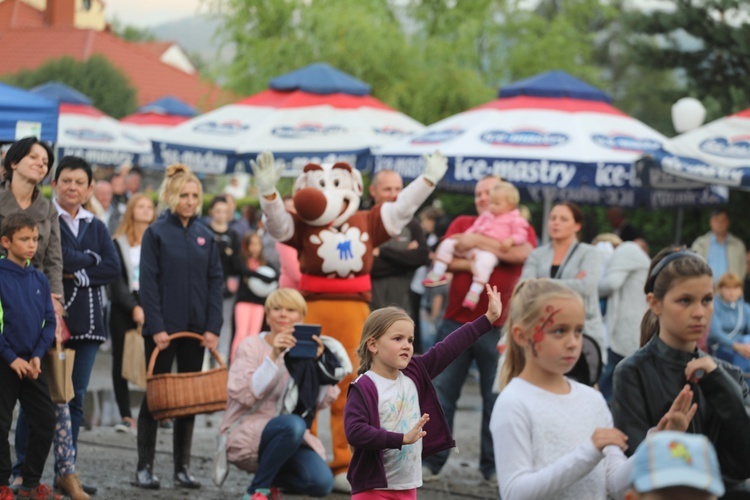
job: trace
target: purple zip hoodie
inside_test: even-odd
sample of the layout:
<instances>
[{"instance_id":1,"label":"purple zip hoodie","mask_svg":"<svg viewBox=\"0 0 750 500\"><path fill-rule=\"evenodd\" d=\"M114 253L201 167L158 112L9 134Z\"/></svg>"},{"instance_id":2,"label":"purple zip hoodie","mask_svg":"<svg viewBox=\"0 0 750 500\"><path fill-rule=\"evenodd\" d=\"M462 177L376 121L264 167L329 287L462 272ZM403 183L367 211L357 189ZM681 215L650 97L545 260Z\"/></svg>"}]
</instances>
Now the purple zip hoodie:
<instances>
[{"instance_id":1,"label":"purple zip hoodie","mask_svg":"<svg viewBox=\"0 0 750 500\"><path fill-rule=\"evenodd\" d=\"M373 380L361 374L349 387L344 416L346 439L354 449L347 476L352 488L352 494L376 488L388 488L383 461L383 449L401 449L404 434L391 432L380 427L377 390ZM413 357L402 373L415 382L419 397L420 414L429 413L430 419L423 429L427 433L423 439L422 459L440 451L455 447L455 442L431 380L438 375L454 360L484 334L491 330L492 325L484 314L477 319L457 329L422 355Z\"/></svg>"}]
</instances>

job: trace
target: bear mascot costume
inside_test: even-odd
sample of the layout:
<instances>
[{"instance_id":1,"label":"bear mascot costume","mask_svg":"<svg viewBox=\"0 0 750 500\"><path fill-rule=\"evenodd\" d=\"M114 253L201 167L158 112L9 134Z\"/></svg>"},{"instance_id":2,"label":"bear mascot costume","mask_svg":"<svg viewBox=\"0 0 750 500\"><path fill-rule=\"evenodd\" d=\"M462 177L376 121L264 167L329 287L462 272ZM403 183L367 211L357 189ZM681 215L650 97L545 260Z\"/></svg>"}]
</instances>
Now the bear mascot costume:
<instances>
[{"instance_id":1,"label":"bear mascot costume","mask_svg":"<svg viewBox=\"0 0 750 500\"><path fill-rule=\"evenodd\" d=\"M362 178L359 172L346 163L327 165L307 164L295 183L293 200L297 214L288 213L276 188L283 166L276 165L272 154L264 151L251 163L260 195L260 203L265 219L265 227L274 238L298 250L301 275L299 290L308 302L307 323L322 325L322 334L333 337L344 345L355 368L359 366L357 351L363 326L370 312L371 288L370 272L373 264L372 250L401 232L434 189L447 170L447 160L438 152L426 157L424 173L404 188L395 201L376 205L371 210L359 210L363 187ZM344 406L348 386L357 374L352 373L340 381L341 394L331 407L330 423L334 458L330 465L335 477L335 489L340 491L346 488L346 472L352 455L344 434Z\"/></svg>"}]
</instances>

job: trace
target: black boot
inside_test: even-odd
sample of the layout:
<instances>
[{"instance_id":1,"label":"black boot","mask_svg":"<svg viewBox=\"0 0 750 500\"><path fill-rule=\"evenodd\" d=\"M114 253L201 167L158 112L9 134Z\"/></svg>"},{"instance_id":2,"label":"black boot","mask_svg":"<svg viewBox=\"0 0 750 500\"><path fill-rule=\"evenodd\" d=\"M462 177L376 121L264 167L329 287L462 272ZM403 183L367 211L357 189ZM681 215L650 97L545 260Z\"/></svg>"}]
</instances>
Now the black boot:
<instances>
[{"instance_id":1,"label":"black boot","mask_svg":"<svg viewBox=\"0 0 750 500\"><path fill-rule=\"evenodd\" d=\"M138 462L136 475L135 486L148 489L159 489L160 485L159 478L153 474L153 466L155 455L158 422L153 418L148 410L145 396L140 410L137 428L137 440Z\"/></svg>"},{"instance_id":2,"label":"black boot","mask_svg":"<svg viewBox=\"0 0 750 500\"><path fill-rule=\"evenodd\" d=\"M173 446L173 453L175 473L174 476L175 485L192 489L197 489L201 487L201 483L196 480L189 472L190 457L194 424L194 417L177 418L174 423Z\"/></svg>"}]
</instances>

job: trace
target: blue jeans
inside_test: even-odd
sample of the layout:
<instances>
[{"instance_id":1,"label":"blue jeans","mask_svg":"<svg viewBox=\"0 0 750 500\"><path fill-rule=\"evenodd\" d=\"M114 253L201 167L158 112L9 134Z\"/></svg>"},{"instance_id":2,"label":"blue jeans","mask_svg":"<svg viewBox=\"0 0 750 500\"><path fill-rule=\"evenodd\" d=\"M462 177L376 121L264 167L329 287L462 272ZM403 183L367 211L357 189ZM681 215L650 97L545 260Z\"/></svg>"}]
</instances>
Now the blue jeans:
<instances>
[{"instance_id":1,"label":"blue jeans","mask_svg":"<svg viewBox=\"0 0 750 500\"><path fill-rule=\"evenodd\" d=\"M493 328L465 351L448 366L439 376L434 379L434 384L449 425L452 431L457 403L464 383L467 377L472 361L476 361L480 376L480 387L482 398L481 449L479 469L486 478L495 473L494 451L489 424L491 415L497 394L493 392L493 384L496 374L498 362L497 344L500 337L499 328ZM446 463L450 450L446 450L428 457L422 463L436 474ZM438 343L463 324L447 319L443 319L439 328L437 336Z\"/></svg>"},{"instance_id":2,"label":"blue jeans","mask_svg":"<svg viewBox=\"0 0 750 500\"><path fill-rule=\"evenodd\" d=\"M600 392L608 403L612 400L613 376L616 366L625 358L607 348L607 363L599 379L598 383Z\"/></svg>"},{"instance_id":3,"label":"blue jeans","mask_svg":"<svg viewBox=\"0 0 750 500\"><path fill-rule=\"evenodd\" d=\"M85 397L91 374L100 343L95 341L76 342L72 347L75 351L75 357L72 378L75 396L69 403L73 446L77 454L77 443L80 427L83 420L83 410Z\"/></svg>"},{"instance_id":4,"label":"blue jeans","mask_svg":"<svg viewBox=\"0 0 750 500\"><path fill-rule=\"evenodd\" d=\"M284 492L308 495L315 497L324 497L331 493L333 486L333 476L331 470L321 457L304 443L303 439L306 428L305 422L299 415L281 415L270 420L263 430L259 450L259 465L252 482L247 491L251 495L256 489L274 486L283 488Z\"/></svg>"}]
</instances>

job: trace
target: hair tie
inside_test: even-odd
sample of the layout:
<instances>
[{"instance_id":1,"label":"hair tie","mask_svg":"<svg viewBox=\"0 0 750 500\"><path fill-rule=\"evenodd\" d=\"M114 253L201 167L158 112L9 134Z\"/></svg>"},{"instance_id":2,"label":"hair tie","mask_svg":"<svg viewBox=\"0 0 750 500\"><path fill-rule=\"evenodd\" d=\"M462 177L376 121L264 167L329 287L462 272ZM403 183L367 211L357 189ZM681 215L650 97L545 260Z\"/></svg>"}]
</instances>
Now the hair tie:
<instances>
[{"instance_id":1,"label":"hair tie","mask_svg":"<svg viewBox=\"0 0 750 500\"><path fill-rule=\"evenodd\" d=\"M648 283L649 285L647 294L653 292L655 281L658 275L669 263L681 258L691 257L701 259L699 255L691 251L683 249L670 254L665 257L654 267L649 276Z\"/></svg>"}]
</instances>

